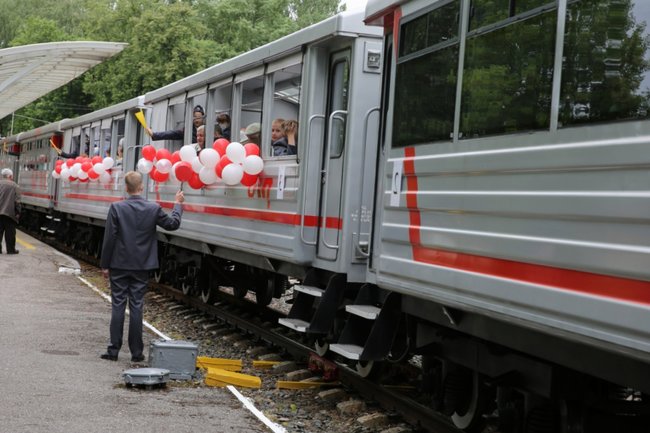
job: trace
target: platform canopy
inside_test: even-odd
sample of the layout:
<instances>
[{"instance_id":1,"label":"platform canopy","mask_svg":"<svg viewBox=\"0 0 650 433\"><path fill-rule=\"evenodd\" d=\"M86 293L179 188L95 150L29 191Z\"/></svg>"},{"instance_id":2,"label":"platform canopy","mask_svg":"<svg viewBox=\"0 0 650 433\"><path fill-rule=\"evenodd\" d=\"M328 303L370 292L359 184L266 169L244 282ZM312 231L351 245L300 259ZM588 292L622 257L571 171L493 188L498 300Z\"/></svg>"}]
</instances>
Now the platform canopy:
<instances>
[{"instance_id":1,"label":"platform canopy","mask_svg":"<svg viewBox=\"0 0 650 433\"><path fill-rule=\"evenodd\" d=\"M4 49L0 49L0 120L15 111L74 79L89 69L122 51L128 44L122 43L74 41L72 42L55 42L21 46Z\"/></svg>"}]
</instances>

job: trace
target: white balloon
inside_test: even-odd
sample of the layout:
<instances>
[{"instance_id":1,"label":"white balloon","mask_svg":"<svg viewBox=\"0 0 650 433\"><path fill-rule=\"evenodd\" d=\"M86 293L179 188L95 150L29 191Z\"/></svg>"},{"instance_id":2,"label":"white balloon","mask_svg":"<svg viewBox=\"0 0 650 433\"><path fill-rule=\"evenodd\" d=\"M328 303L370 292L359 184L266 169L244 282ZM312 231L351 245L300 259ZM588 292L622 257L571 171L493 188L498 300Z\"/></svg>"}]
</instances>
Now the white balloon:
<instances>
[{"instance_id":1,"label":"white balloon","mask_svg":"<svg viewBox=\"0 0 650 433\"><path fill-rule=\"evenodd\" d=\"M78 176L79 171L81 171L81 165L80 163L76 163L70 168L70 172L69 173L71 177L77 178Z\"/></svg>"},{"instance_id":2,"label":"white balloon","mask_svg":"<svg viewBox=\"0 0 650 433\"><path fill-rule=\"evenodd\" d=\"M109 157L105 157L102 163L105 169L107 170L113 167L114 163L115 162L113 158Z\"/></svg>"},{"instance_id":3,"label":"white balloon","mask_svg":"<svg viewBox=\"0 0 650 433\"><path fill-rule=\"evenodd\" d=\"M70 174L68 166L61 169L60 177L66 180L69 178Z\"/></svg>"},{"instance_id":4,"label":"white balloon","mask_svg":"<svg viewBox=\"0 0 650 433\"><path fill-rule=\"evenodd\" d=\"M172 164L170 160L166 159L161 159L156 162L156 167L159 172L164 173L169 173L172 167Z\"/></svg>"},{"instance_id":5,"label":"white balloon","mask_svg":"<svg viewBox=\"0 0 650 433\"><path fill-rule=\"evenodd\" d=\"M203 167L203 165L198 157L194 156L196 157L191 161L190 160L192 167L193 171L197 173L198 174Z\"/></svg>"},{"instance_id":6,"label":"white balloon","mask_svg":"<svg viewBox=\"0 0 650 433\"><path fill-rule=\"evenodd\" d=\"M168 184L176 186L180 185L182 183L176 178L175 173L175 166L179 163L175 163L169 173L168 181Z\"/></svg>"},{"instance_id":7,"label":"white balloon","mask_svg":"<svg viewBox=\"0 0 650 433\"><path fill-rule=\"evenodd\" d=\"M215 170L212 168L207 167L203 167L200 171L199 173L199 177L200 179L204 184L209 185L216 182L217 180L217 176Z\"/></svg>"},{"instance_id":8,"label":"white balloon","mask_svg":"<svg viewBox=\"0 0 650 433\"><path fill-rule=\"evenodd\" d=\"M140 173L144 174L148 174L151 171L153 167L153 163L145 158L141 158L138 162L137 165L137 169Z\"/></svg>"},{"instance_id":9,"label":"white balloon","mask_svg":"<svg viewBox=\"0 0 650 433\"><path fill-rule=\"evenodd\" d=\"M210 148L206 148L201 151L199 155L200 160L202 164L206 167L210 168L214 168L220 160L220 156L218 152L214 149Z\"/></svg>"},{"instance_id":10,"label":"white balloon","mask_svg":"<svg viewBox=\"0 0 650 433\"><path fill-rule=\"evenodd\" d=\"M106 171L105 167L104 167L103 163L96 163L95 165L94 163L93 169L96 173L100 175Z\"/></svg>"},{"instance_id":11,"label":"white balloon","mask_svg":"<svg viewBox=\"0 0 650 433\"><path fill-rule=\"evenodd\" d=\"M243 162L246 157L246 151L244 147L241 143L237 142L231 142L226 149L226 154L229 159L233 162L239 164L243 163Z\"/></svg>"},{"instance_id":12,"label":"white balloon","mask_svg":"<svg viewBox=\"0 0 650 433\"><path fill-rule=\"evenodd\" d=\"M242 166L234 163L230 163L223 169L222 174L222 178L227 185L234 185L239 184L244 174Z\"/></svg>"},{"instance_id":13,"label":"white balloon","mask_svg":"<svg viewBox=\"0 0 650 433\"><path fill-rule=\"evenodd\" d=\"M252 175L256 175L260 173L263 169L264 165L263 159L256 155L248 155L244 160L243 165L243 169L245 173Z\"/></svg>"},{"instance_id":14,"label":"white balloon","mask_svg":"<svg viewBox=\"0 0 650 433\"><path fill-rule=\"evenodd\" d=\"M99 181L103 184L107 184L111 182L111 176L108 172L104 172L100 174Z\"/></svg>"},{"instance_id":15,"label":"white balloon","mask_svg":"<svg viewBox=\"0 0 650 433\"><path fill-rule=\"evenodd\" d=\"M79 170L78 174L78 178L81 180L87 179L88 177L88 173L83 171L84 170Z\"/></svg>"},{"instance_id":16,"label":"white balloon","mask_svg":"<svg viewBox=\"0 0 650 433\"><path fill-rule=\"evenodd\" d=\"M60 174L55 171L57 170L53 170L52 172L52 176L54 179L58 179L62 176Z\"/></svg>"},{"instance_id":17,"label":"white balloon","mask_svg":"<svg viewBox=\"0 0 650 433\"><path fill-rule=\"evenodd\" d=\"M196 151L193 145L184 145L180 150L180 156L182 161L192 162L197 156Z\"/></svg>"}]
</instances>

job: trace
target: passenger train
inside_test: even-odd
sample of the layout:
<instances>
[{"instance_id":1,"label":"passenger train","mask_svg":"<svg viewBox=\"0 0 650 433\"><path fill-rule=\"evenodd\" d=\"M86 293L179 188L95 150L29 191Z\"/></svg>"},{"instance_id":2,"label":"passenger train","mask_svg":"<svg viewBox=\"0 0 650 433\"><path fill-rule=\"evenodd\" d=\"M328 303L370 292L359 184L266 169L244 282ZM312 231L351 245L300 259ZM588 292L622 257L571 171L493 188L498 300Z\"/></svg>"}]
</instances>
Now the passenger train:
<instances>
[{"instance_id":1,"label":"passenger train","mask_svg":"<svg viewBox=\"0 0 650 433\"><path fill-rule=\"evenodd\" d=\"M650 60L649 7L630 0L369 0L364 22L359 14L344 13L130 101L8 138L18 159L3 153L0 165L15 165L26 211L22 223L98 256L108 204L123 197L122 172L135 168L143 146L151 142L133 115L141 109L154 130L184 128L185 144L191 140L192 107L206 107L206 137L213 137L216 114L229 113L233 141L249 123L261 123L264 172L252 187L218 185L197 190L186 188L185 214L180 231L159 233L162 266L155 276L211 303L217 286L232 286L239 297L251 290L263 306L289 288L289 277L297 278L291 312L279 322L305 336L319 354L347 359L360 375L370 375L385 362L403 362L421 355L422 388L432 408L445 414L458 429L479 432L489 420L503 432L581 432L646 431L650 416L650 194L647 181L650 164ZM122 165L114 168L109 182L67 182L50 178L56 153L50 150L49 140L64 150L115 155L120 138L125 140ZM272 157L269 132L274 118L295 119L300 123L297 155ZM147 197L169 208L177 186L148 180ZM175 151L183 142L168 141L151 143Z\"/></svg>"}]
</instances>

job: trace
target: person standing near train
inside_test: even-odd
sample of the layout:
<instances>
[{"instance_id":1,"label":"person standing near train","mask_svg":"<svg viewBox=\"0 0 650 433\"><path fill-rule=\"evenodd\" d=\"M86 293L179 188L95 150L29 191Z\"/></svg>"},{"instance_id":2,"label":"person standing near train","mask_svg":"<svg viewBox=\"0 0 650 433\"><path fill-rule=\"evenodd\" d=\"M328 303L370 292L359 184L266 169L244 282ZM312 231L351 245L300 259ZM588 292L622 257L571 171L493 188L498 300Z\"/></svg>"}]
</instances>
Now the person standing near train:
<instances>
[{"instance_id":1,"label":"person standing near train","mask_svg":"<svg viewBox=\"0 0 650 433\"><path fill-rule=\"evenodd\" d=\"M117 361L122 344L126 304L128 300L130 310L128 344L133 362L144 362L142 329L144 298L150 271L158 268L157 235L155 227L159 226L166 230L174 231L180 228L184 198L182 190L176 193L176 200L171 214L165 213L159 204L148 201L141 196L144 189L142 175L134 171L130 171L124 176L128 198L111 204L106 221L100 264L104 277L110 280L112 307L110 326L110 342L106 352L99 357L106 360Z\"/></svg>"},{"instance_id":2,"label":"person standing near train","mask_svg":"<svg viewBox=\"0 0 650 433\"><path fill-rule=\"evenodd\" d=\"M7 167L0 172L1 177L0 180L0 253L3 236L7 254L18 254L19 251L15 248L16 238L16 227L20 214L20 191L18 186L13 180L13 171Z\"/></svg>"}]
</instances>

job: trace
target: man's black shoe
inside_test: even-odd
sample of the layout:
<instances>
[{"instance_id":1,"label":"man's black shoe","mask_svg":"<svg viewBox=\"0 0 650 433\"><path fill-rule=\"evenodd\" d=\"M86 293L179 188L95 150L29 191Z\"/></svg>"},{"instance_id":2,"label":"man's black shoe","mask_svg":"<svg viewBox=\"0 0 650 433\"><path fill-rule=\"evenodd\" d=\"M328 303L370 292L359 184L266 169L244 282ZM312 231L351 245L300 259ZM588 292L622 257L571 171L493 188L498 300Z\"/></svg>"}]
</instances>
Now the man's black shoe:
<instances>
[{"instance_id":1,"label":"man's black shoe","mask_svg":"<svg viewBox=\"0 0 650 433\"><path fill-rule=\"evenodd\" d=\"M145 359L144 355L140 355L142 356L135 356L131 358L131 362L141 362L145 361Z\"/></svg>"},{"instance_id":2,"label":"man's black shoe","mask_svg":"<svg viewBox=\"0 0 650 433\"><path fill-rule=\"evenodd\" d=\"M105 354L100 355L100 358L105 360L116 361L118 360L118 356L116 355L112 355L108 353L103 353Z\"/></svg>"},{"instance_id":3,"label":"man's black shoe","mask_svg":"<svg viewBox=\"0 0 650 433\"><path fill-rule=\"evenodd\" d=\"M7 251L7 254L17 254L20 252L17 250L13 250L15 251Z\"/></svg>"}]
</instances>

